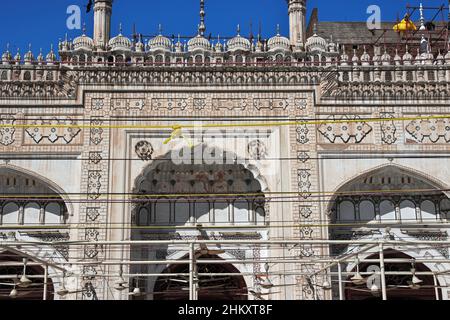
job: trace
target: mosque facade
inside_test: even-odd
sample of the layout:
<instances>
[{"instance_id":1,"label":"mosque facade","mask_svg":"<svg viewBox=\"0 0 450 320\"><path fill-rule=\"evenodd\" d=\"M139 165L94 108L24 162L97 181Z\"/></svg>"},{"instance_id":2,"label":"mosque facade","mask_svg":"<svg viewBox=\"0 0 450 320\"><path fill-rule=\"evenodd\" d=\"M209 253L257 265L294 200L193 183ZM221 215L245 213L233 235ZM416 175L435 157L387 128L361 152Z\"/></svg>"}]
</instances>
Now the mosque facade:
<instances>
[{"instance_id":1,"label":"mosque facade","mask_svg":"<svg viewBox=\"0 0 450 320\"><path fill-rule=\"evenodd\" d=\"M450 126L449 113L450 53L447 41L435 41L437 31L417 30L411 38L392 31L383 33L384 42L377 41L381 31L367 30L365 23L321 22L315 10L307 26L306 0L278 1L288 9L289 37L282 36L279 29L270 39L247 39L238 28L235 36L227 40L206 38L205 2L200 0L200 19L197 35L185 42L167 37L161 32L148 40L111 32L112 0L94 0L94 35L83 34L73 40L65 39L47 54L3 52L0 67L0 189L0 276L6 284L0 284L0 299L11 299L12 289L18 289L13 298L36 299L124 300L129 299L293 299L298 300L379 298L382 284L388 299L448 299L449 263L447 220L450 216ZM380 275L378 267L383 259L389 259ZM199 262L194 265L176 262L185 259ZM19 277L27 274L30 286ZM192 267L198 276L189 277ZM210 240L207 245L193 240Z\"/></svg>"}]
</instances>

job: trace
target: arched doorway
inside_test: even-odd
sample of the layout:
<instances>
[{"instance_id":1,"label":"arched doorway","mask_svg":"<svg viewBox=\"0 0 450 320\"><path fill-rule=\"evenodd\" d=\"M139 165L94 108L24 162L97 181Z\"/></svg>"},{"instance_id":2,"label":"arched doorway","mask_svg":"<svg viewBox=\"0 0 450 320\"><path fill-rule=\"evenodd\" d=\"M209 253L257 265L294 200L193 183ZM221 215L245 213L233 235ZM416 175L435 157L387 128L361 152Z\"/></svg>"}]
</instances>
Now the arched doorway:
<instances>
[{"instance_id":1,"label":"arched doorway","mask_svg":"<svg viewBox=\"0 0 450 320\"><path fill-rule=\"evenodd\" d=\"M266 201L260 177L255 173L256 169L237 162L231 163L225 159L222 163L176 164L170 160L170 153L160 159L155 159L136 180L133 193L138 194L132 210L132 223L134 227L131 236L133 240L152 239L168 240L179 239L201 239L205 240L250 239L258 240L267 238ZM130 254L132 260L178 260L187 254L188 247L182 248L168 245L144 250L138 246L132 246ZM260 257L263 249L254 249L250 247L224 250L220 257L229 257L233 259L240 259ZM228 294L215 292L216 298L243 300L240 291L232 290L238 288L246 288L245 282L234 283L233 277L228 280L231 286ZM253 266L236 265L236 267L225 264L210 266L198 265L198 268L205 268L219 274L231 269L233 274L245 270L252 270ZM166 271L162 265L135 265L130 267L131 274L159 274ZM156 292L155 299L158 294L155 288L156 282L161 286L161 279L154 276L139 280L139 284L148 294L147 299L153 299L152 293ZM199 298L207 298L200 286ZM136 279L130 278L131 286L135 285ZM215 150L216 154L210 158L217 159L217 154L222 151ZM187 293L175 297L189 298ZM218 246L208 246L213 252ZM203 156L207 146L202 146ZM217 278L210 281L216 282Z\"/></svg>"},{"instance_id":2,"label":"arched doorway","mask_svg":"<svg viewBox=\"0 0 450 320\"><path fill-rule=\"evenodd\" d=\"M387 274L385 277L386 281L387 297L388 300L436 300L436 295L433 275L419 275L420 285L413 286L412 281L412 275L403 275ZM348 277L345 289L345 296L346 300L381 300L381 296L380 277L375 275L367 278L369 283L358 285L351 283L351 276ZM385 272L410 272L412 267L418 272L428 272L432 271L428 267L421 263L401 262L403 263L385 263ZM383 253L385 259L410 259L414 261L411 257L406 254L393 250L385 250ZM361 263L359 266L359 272L371 272L378 270L378 264ZM374 292L370 290L371 285L375 282L379 290ZM379 254L373 254L366 259L379 259ZM352 271L356 272L356 268Z\"/></svg>"},{"instance_id":3,"label":"arched doorway","mask_svg":"<svg viewBox=\"0 0 450 320\"><path fill-rule=\"evenodd\" d=\"M239 275L239 271L232 265L225 262L222 264L198 264L196 268L198 273L224 273L226 274L235 273L237 276L200 276L198 279L198 300L247 300L247 288L245 280L243 276ZM173 277L160 276L157 280L154 287L154 300L189 300L189 286L188 281L189 277L183 277L179 276ZM173 265L165 269L163 273L189 273L189 265ZM222 260L218 256L204 255L198 258L198 260L206 259L209 260Z\"/></svg>"},{"instance_id":4,"label":"arched doorway","mask_svg":"<svg viewBox=\"0 0 450 320\"><path fill-rule=\"evenodd\" d=\"M330 219L329 236L331 240L374 240L386 238L393 240L420 240L424 237L431 237L435 240L447 240L447 234L442 232L440 224L447 222L450 215L450 201L442 186L420 174L396 165L390 165L381 167L357 177L343 185L336 193L329 206ZM390 277L386 280L391 282L387 299L436 299L434 288L434 280L432 276L423 279L426 284L422 286L421 290L411 290L407 288L405 283L394 286L400 279ZM445 259L448 253L424 247L418 246L401 247L401 252L386 252L386 257L398 257L406 259L423 255L428 252L433 252L427 256ZM332 256L342 258L361 249L351 245L331 245L329 249ZM373 296L368 288L350 288L346 291L347 299L378 298ZM410 264L386 264L386 271L389 269L409 272L411 268ZM417 270L430 271L425 265L417 264ZM338 299L338 289L335 285L333 292L333 298ZM368 266L362 265L360 271L366 271ZM347 261L342 266L348 265L351 261ZM347 272L352 271L347 268Z\"/></svg>"},{"instance_id":5,"label":"arched doorway","mask_svg":"<svg viewBox=\"0 0 450 320\"><path fill-rule=\"evenodd\" d=\"M67 221L69 214L61 189L53 183L45 178L21 168L9 164L0 166L0 193L3 197L0 201L0 228L5 228L15 239L25 239L29 241L38 239L42 240L49 236L63 239L69 238L69 233L61 228ZM27 255L20 252L20 248L7 247L3 251L0 247L0 300L8 299L39 300L44 300L44 269L38 262L26 257L42 255L45 250L36 247L30 250ZM63 246L58 246L52 256L46 255L45 259L67 259L68 249ZM47 300L52 300L54 296L54 288L50 277L48 277L46 295ZM32 281L28 286L18 282L24 271L24 263L27 277Z\"/></svg>"},{"instance_id":6,"label":"arched doorway","mask_svg":"<svg viewBox=\"0 0 450 320\"><path fill-rule=\"evenodd\" d=\"M26 259L27 267L26 265L25 272L26 276L31 280L31 283L25 286L20 283L20 279L24 272L23 263L23 257L11 251L4 251L0 253L0 300L44 300L44 276L45 272L43 266L29 265L35 262L31 259ZM46 300L54 300L54 289L52 281L49 277L47 280L47 289Z\"/></svg>"}]
</instances>

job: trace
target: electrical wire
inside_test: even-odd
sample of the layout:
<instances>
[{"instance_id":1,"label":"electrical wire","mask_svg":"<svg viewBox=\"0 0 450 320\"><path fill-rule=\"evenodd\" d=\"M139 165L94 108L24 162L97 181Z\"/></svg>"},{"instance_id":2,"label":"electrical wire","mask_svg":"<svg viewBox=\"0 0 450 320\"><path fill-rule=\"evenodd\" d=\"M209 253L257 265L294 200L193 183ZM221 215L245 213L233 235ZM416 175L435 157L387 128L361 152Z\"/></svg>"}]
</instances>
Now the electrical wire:
<instances>
[{"instance_id":1,"label":"electrical wire","mask_svg":"<svg viewBox=\"0 0 450 320\"><path fill-rule=\"evenodd\" d=\"M182 125L178 124L174 125L135 125L127 124L123 125L99 124L92 124L87 125L81 124L23 124L13 123L9 124L1 123L0 128L68 128L72 129L76 128L83 129L164 129L171 130L209 128L248 128L263 127L286 126L319 125L350 123L360 123L362 122L377 123L397 121L434 120L439 120L450 119L450 114L445 114L443 115L432 115L424 116L404 117L380 118L335 119L309 120L293 121L285 121L269 122L251 123L247 121L246 123L226 124L222 123L214 124L203 124L200 126L197 124L188 124ZM102 120L100 117L95 120Z\"/></svg>"},{"instance_id":2,"label":"electrical wire","mask_svg":"<svg viewBox=\"0 0 450 320\"><path fill-rule=\"evenodd\" d=\"M435 188L431 189L409 189L385 190L381 189L369 190L330 191L310 191L306 192L298 191L276 191L254 192L238 193L240 192L230 193L164 193L156 194L134 193L119 193L105 192L98 195L98 197L115 196L127 196L136 198L135 200L143 199L144 200L149 200L146 198L175 198L175 200L181 200L178 198L194 198L198 197L203 198L207 198L212 197L213 200L218 199L222 200L231 197L255 197L257 199L264 199L263 195L293 195L298 196L299 194L306 193L312 196L314 195L337 196L350 196L355 195L359 196L363 195L368 196L402 194L409 194L416 193L420 194L432 192L437 194L441 192L449 192L450 189L442 188ZM52 199L59 196L51 193L44 193L34 194L31 193L27 194L11 194L1 195L0 199L35 199ZM85 193L66 193L64 194L70 196L75 195L85 195ZM84 198L81 200L88 200L88 198Z\"/></svg>"},{"instance_id":3,"label":"electrical wire","mask_svg":"<svg viewBox=\"0 0 450 320\"><path fill-rule=\"evenodd\" d=\"M383 159L387 160L392 159L449 159L450 155L390 155L375 155L371 156L367 155L357 156L331 156L325 155L322 157L316 157L312 156L307 158L308 161L315 160L321 160L325 161L330 160L366 160ZM39 155L27 156L17 156L12 154L9 156L0 156L0 160L9 160L7 161L15 160L52 161L88 161L92 159L79 157L75 155L71 157L69 156L61 156L57 155L53 156L47 156L43 157ZM260 159L242 158L238 159L241 161L256 161L260 162L273 161L302 161L297 157L265 157ZM124 158L102 157L100 161L133 161L142 162L143 160L139 158ZM188 160L194 163L201 161L212 161L218 159L214 159L205 157L201 159L192 158ZM154 162L173 161L173 158L156 158L150 160ZM388 151L383 153L389 153Z\"/></svg>"}]
</instances>

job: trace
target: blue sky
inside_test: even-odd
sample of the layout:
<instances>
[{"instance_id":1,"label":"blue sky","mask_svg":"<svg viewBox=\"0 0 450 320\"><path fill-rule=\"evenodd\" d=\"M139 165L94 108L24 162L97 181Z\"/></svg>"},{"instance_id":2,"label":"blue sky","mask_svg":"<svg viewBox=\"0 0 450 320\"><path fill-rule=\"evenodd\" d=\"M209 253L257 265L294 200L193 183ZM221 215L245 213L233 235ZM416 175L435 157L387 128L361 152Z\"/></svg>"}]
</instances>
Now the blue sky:
<instances>
[{"instance_id":1,"label":"blue sky","mask_svg":"<svg viewBox=\"0 0 450 320\"><path fill-rule=\"evenodd\" d=\"M81 6L85 6L88 0L32 0L10 1L2 0L0 15L0 53L4 50L6 43L10 42L11 52L18 46L24 53L28 48L28 43L32 43L34 53L38 52L41 46L46 53L52 43L57 44L59 38L63 38L67 31L71 39L80 34L80 30L71 31L66 28L67 7L73 4ZM133 23L136 24L138 32L145 34L157 34L159 22L163 25L164 34L171 35L180 33L184 35L194 35L198 24L199 0L114 0L112 31L113 36L118 33L119 23L123 23L124 34L131 35ZM275 34L277 23L281 28L281 33L288 35L288 27L287 6L285 0L206 0L206 15L207 34L229 36L236 34L236 25L240 23L243 35L248 35L250 22L253 21L253 32L257 33L259 22L261 22L264 37ZM369 5L374 4L379 5L382 10L382 20L387 21L396 21L398 14L401 18L406 11L406 4L419 5L420 0L308 0L308 17L313 7L319 7L319 19L325 21L365 21L367 17L366 10ZM84 7L82 18L86 23L88 34L92 33L93 12L86 16ZM422 0L425 6L439 6L443 4L447 4L447 0ZM430 19L435 14L428 10L427 14Z\"/></svg>"}]
</instances>

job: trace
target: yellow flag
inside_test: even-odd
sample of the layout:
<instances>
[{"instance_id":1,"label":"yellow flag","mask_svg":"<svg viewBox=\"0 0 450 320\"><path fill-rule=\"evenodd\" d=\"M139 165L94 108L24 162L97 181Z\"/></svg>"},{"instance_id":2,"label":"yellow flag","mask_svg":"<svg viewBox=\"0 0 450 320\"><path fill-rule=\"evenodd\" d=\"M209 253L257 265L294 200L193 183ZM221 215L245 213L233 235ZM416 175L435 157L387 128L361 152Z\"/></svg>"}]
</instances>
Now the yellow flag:
<instances>
[{"instance_id":1,"label":"yellow flag","mask_svg":"<svg viewBox=\"0 0 450 320\"><path fill-rule=\"evenodd\" d=\"M188 139L182 134L182 127L178 125L176 125L172 127L173 130L169 138L168 138L162 143L166 145L167 144L171 141L175 139L180 138L184 139L190 148L194 147L193 146L192 142Z\"/></svg>"},{"instance_id":2,"label":"yellow flag","mask_svg":"<svg viewBox=\"0 0 450 320\"><path fill-rule=\"evenodd\" d=\"M181 126L173 126L172 128L173 130L169 138L165 140L163 144L167 144L172 140L173 140L181 136Z\"/></svg>"},{"instance_id":3,"label":"yellow flag","mask_svg":"<svg viewBox=\"0 0 450 320\"><path fill-rule=\"evenodd\" d=\"M402 21L394 26L393 29L394 30L397 32L412 31L416 31L417 29L417 28L413 22L407 18L405 17Z\"/></svg>"}]
</instances>

